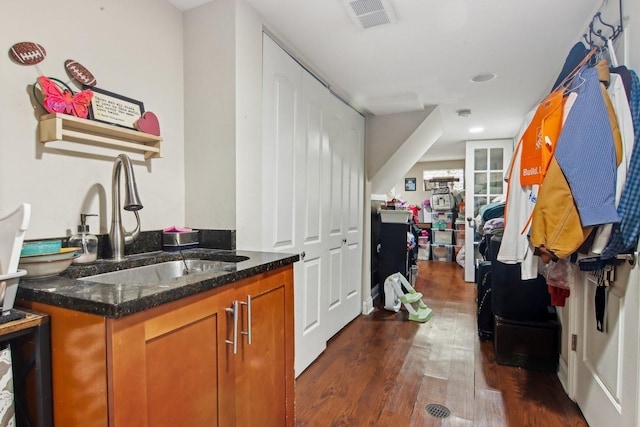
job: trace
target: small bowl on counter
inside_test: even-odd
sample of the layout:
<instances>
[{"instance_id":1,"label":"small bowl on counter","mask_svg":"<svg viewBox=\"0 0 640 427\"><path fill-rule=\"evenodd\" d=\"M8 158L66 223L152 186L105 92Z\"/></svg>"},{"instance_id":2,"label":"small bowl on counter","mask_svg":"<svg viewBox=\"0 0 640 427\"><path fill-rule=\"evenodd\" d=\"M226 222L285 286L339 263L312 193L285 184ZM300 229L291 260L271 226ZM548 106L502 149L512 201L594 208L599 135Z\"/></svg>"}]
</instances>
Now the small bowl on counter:
<instances>
[{"instance_id":1,"label":"small bowl on counter","mask_svg":"<svg viewBox=\"0 0 640 427\"><path fill-rule=\"evenodd\" d=\"M25 277L32 278L41 278L54 276L66 270L71 264L74 258L78 257L80 248L76 247L71 247L67 248L61 248L56 252L38 254L21 256L18 268L28 271Z\"/></svg>"}]
</instances>

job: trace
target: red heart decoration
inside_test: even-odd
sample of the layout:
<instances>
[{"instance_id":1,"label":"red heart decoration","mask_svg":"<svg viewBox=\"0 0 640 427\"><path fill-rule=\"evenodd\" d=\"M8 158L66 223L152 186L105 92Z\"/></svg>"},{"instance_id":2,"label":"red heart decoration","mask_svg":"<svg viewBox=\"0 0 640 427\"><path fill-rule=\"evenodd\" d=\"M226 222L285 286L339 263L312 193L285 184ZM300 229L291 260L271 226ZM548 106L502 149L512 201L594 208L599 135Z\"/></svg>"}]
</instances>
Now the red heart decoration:
<instances>
[{"instance_id":1,"label":"red heart decoration","mask_svg":"<svg viewBox=\"0 0 640 427\"><path fill-rule=\"evenodd\" d=\"M141 117L135 124L135 126L139 131L158 136L160 136L160 129L159 122L157 116L153 112L147 111Z\"/></svg>"}]
</instances>

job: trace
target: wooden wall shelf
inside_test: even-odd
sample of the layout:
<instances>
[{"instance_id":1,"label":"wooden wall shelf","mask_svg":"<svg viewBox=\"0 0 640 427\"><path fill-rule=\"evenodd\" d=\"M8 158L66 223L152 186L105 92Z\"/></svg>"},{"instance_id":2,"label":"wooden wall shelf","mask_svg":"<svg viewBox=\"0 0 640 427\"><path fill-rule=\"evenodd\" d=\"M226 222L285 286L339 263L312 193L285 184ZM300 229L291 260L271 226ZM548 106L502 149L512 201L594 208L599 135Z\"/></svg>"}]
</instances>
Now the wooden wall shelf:
<instances>
[{"instance_id":1,"label":"wooden wall shelf","mask_svg":"<svg viewBox=\"0 0 640 427\"><path fill-rule=\"evenodd\" d=\"M161 157L161 137L134 130L119 127L112 125L59 113L41 115L39 127L40 142L44 144L50 142L62 140L117 149L144 153L145 159Z\"/></svg>"}]
</instances>

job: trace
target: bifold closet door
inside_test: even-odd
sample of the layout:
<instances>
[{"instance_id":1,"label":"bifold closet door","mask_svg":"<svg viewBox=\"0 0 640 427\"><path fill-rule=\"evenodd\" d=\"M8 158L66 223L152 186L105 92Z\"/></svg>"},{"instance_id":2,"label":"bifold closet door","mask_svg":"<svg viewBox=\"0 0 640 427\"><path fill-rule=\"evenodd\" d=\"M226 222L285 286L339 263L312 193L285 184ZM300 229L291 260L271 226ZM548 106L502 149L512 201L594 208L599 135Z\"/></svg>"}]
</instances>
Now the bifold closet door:
<instances>
[{"instance_id":1,"label":"bifold closet door","mask_svg":"<svg viewBox=\"0 0 640 427\"><path fill-rule=\"evenodd\" d=\"M262 229L262 250L301 253L301 260L294 266L296 329L296 375L300 374L326 348L326 341L356 316L361 310L362 223L364 118L329 93L328 89L307 72L265 34L263 41L263 169L261 186L263 198Z\"/></svg>"}]
</instances>

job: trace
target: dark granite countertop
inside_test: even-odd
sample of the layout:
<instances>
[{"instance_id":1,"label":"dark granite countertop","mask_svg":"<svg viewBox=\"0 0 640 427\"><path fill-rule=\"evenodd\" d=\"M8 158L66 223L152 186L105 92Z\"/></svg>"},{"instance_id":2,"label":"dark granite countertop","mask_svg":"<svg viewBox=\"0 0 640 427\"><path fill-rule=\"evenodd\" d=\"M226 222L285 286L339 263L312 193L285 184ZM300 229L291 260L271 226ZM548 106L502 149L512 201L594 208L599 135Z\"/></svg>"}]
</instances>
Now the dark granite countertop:
<instances>
[{"instance_id":1,"label":"dark granite countertop","mask_svg":"<svg viewBox=\"0 0 640 427\"><path fill-rule=\"evenodd\" d=\"M92 275L169 261L182 260L179 252L156 252L130 256L124 261L118 262L102 260L86 265L73 265L59 276L35 279L22 278L19 283L16 306L22 300L38 302L111 318L119 318L192 295L235 282L242 279L289 265L299 260L299 256L292 254L206 249L192 249L183 251L185 259L204 259L235 262L238 256L249 258L230 266L232 271L216 271L187 275L155 284L147 284L141 285L133 283L120 285L106 284L77 279Z\"/></svg>"}]
</instances>

